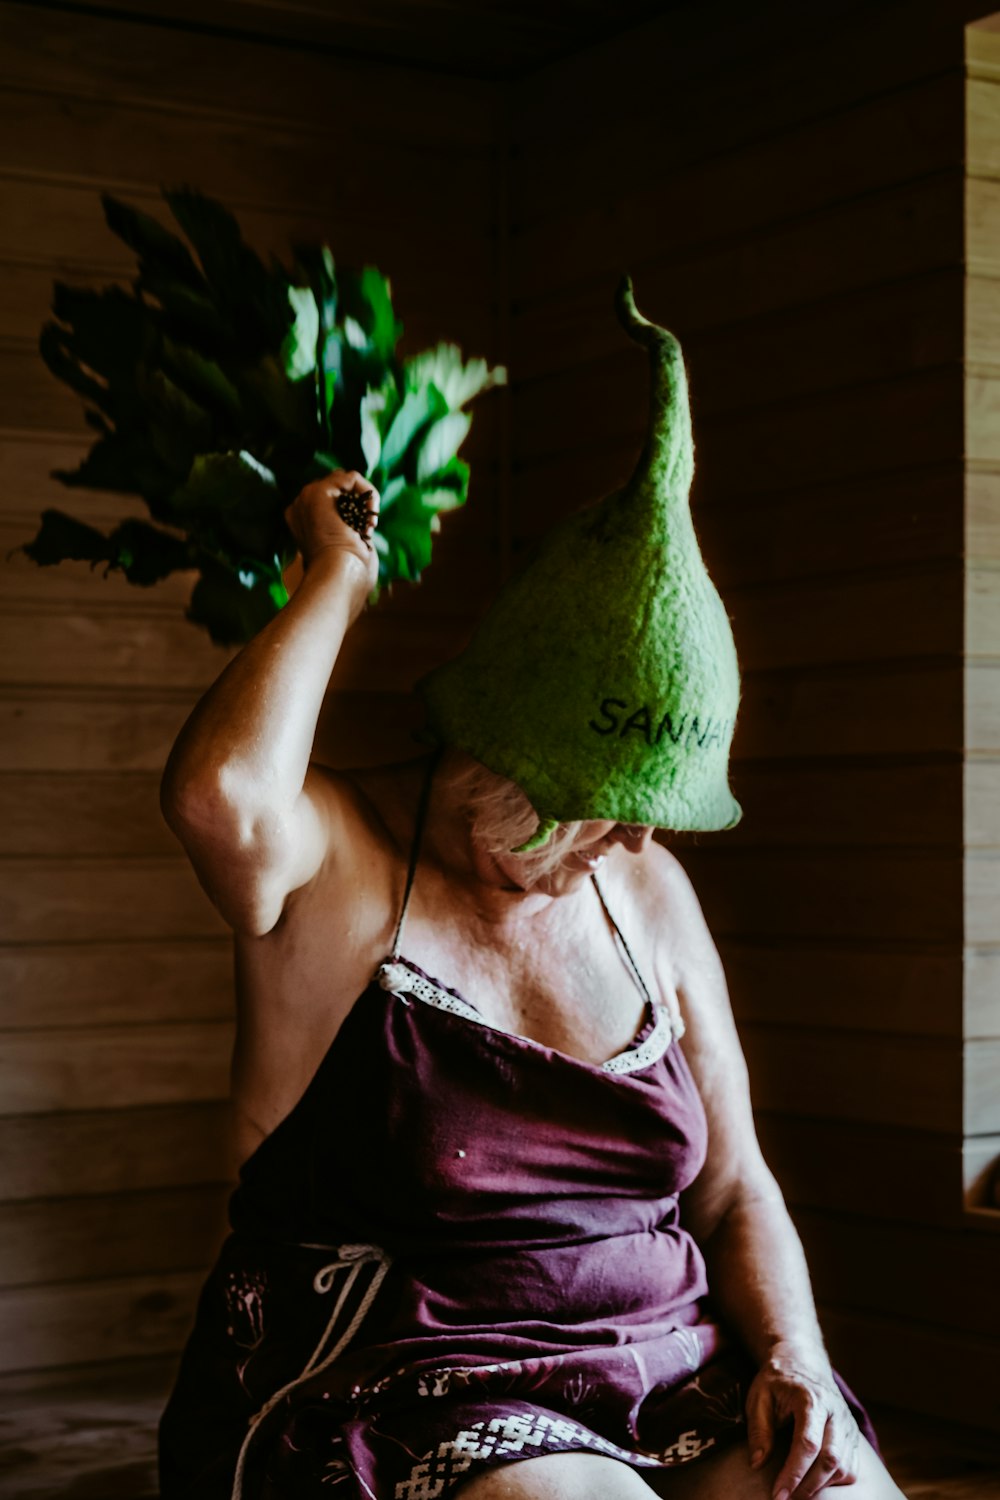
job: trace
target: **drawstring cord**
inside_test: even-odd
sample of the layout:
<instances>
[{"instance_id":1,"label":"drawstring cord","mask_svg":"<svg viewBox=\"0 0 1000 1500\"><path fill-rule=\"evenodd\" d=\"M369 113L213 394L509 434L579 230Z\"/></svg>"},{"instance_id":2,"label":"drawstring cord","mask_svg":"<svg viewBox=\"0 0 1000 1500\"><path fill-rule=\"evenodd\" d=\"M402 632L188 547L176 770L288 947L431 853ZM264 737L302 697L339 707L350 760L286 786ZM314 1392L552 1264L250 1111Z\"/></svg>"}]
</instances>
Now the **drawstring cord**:
<instances>
[{"instance_id":1,"label":"drawstring cord","mask_svg":"<svg viewBox=\"0 0 1000 1500\"><path fill-rule=\"evenodd\" d=\"M240 1500L246 1460L253 1435L258 1425L279 1402L306 1379L317 1374L334 1362L354 1338L372 1305L391 1264L391 1257L377 1245L348 1244L337 1248L337 1258L320 1268L313 1277L313 1289L322 1296L331 1291L338 1273L344 1270L348 1272L322 1335L301 1373L275 1392L251 1418L237 1458L231 1500ZM331 1336L351 1292L363 1267L372 1262L376 1263L376 1269L357 1309L347 1327L327 1354L320 1358L325 1345ZM331 1249L336 1247L317 1245L302 1245L307 1249Z\"/></svg>"}]
</instances>

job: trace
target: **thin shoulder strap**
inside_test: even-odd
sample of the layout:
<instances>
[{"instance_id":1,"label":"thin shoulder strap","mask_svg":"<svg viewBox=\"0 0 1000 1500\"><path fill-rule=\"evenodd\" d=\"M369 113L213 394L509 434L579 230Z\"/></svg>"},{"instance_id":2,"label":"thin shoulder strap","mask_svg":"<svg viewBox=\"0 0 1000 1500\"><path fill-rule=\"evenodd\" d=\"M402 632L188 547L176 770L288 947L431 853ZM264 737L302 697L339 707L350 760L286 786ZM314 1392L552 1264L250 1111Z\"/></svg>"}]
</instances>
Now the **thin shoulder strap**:
<instances>
[{"instance_id":1,"label":"thin shoulder strap","mask_svg":"<svg viewBox=\"0 0 1000 1500\"><path fill-rule=\"evenodd\" d=\"M434 750L429 760L422 785L417 809L404 894L392 946L392 956L394 960L399 957L404 926L418 862L423 830L430 798L433 776L444 748L440 746Z\"/></svg>"},{"instance_id":2,"label":"thin shoulder strap","mask_svg":"<svg viewBox=\"0 0 1000 1500\"><path fill-rule=\"evenodd\" d=\"M615 933L628 962L639 989L649 1005L653 1007L653 999L631 950L607 903L597 878L596 872L592 872L591 878L602 907Z\"/></svg>"}]
</instances>

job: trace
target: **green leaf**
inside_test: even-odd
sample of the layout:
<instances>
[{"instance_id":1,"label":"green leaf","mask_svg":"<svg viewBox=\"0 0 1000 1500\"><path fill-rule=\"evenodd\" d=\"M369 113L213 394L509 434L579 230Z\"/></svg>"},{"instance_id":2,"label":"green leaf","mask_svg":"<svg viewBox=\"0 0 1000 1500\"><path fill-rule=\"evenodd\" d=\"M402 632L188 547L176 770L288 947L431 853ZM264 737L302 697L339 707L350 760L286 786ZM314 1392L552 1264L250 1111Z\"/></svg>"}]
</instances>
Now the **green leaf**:
<instances>
[{"instance_id":1,"label":"green leaf","mask_svg":"<svg viewBox=\"0 0 1000 1500\"><path fill-rule=\"evenodd\" d=\"M395 347L404 330L402 323L397 322L391 303L391 290L389 281L374 266L365 266L361 274L361 294L371 310L372 319L369 329L371 342L378 357L387 362L394 357Z\"/></svg>"},{"instance_id":2,"label":"green leaf","mask_svg":"<svg viewBox=\"0 0 1000 1500\"><path fill-rule=\"evenodd\" d=\"M139 518L128 518L114 529L109 538L112 554L111 566L117 566L124 571L130 583L145 586L153 585L175 571L190 569L193 565L191 548L186 540L175 537Z\"/></svg>"},{"instance_id":3,"label":"green leaf","mask_svg":"<svg viewBox=\"0 0 1000 1500\"><path fill-rule=\"evenodd\" d=\"M133 296L116 285L97 291L87 288L74 288L57 281L53 286L52 309L58 321L71 326L61 332L62 345L66 353L93 372L109 381L127 383L136 364L155 351L160 340L151 312Z\"/></svg>"},{"instance_id":4,"label":"green leaf","mask_svg":"<svg viewBox=\"0 0 1000 1500\"><path fill-rule=\"evenodd\" d=\"M442 341L432 349L416 355L403 363L405 389L416 390L431 382L442 392L450 411L456 411L476 395L494 386L506 383L507 373L505 366L497 366L490 372L486 360L479 358L473 359L466 365L463 361L459 346L453 343Z\"/></svg>"},{"instance_id":5,"label":"green leaf","mask_svg":"<svg viewBox=\"0 0 1000 1500\"><path fill-rule=\"evenodd\" d=\"M424 487L421 492L424 506L436 513L451 511L461 506L465 500L465 496L455 489L448 487Z\"/></svg>"},{"instance_id":6,"label":"green leaf","mask_svg":"<svg viewBox=\"0 0 1000 1500\"><path fill-rule=\"evenodd\" d=\"M238 429L243 426L244 416L240 393L216 362L188 346L165 336L163 340L163 359L166 369L175 377L195 400L212 408L225 420Z\"/></svg>"},{"instance_id":7,"label":"green leaf","mask_svg":"<svg viewBox=\"0 0 1000 1500\"><path fill-rule=\"evenodd\" d=\"M400 395L393 376L390 371L379 388L368 387L360 405L361 445L364 454L367 474L373 477L377 466L384 472L387 466L382 459L383 438L391 428L400 407Z\"/></svg>"},{"instance_id":8,"label":"green leaf","mask_svg":"<svg viewBox=\"0 0 1000 1500\"><path fill-rule=\"evenodd\" d=\"M419 481L432 479L456 454L457 449L465 439L471 426L471 414L463 412L452 412L442 417L430 427L424 437L417 456L416 476Z\"/></svg>"},{"instance_id":9,"label":"green leaf","mask_svg":"<svg viewBox=\"0 0 1000 1500\"><path fill-rule=\"evenodd\" d=\"M320 314L313 291L308 287L303 288L290 285L288 289L288 297L295 314L294 321L282 343L280 353L280 361L289 380L296 381L314 373L316 366L317 345L320 328Z\"/></svg>"},{"instance_id":10,"label":"green leaf","mask_svg":"<svg viewBox=\"0 0 1000 1500\"><path fill-rule=\"evenodd\" d=\"M385 574L380 556L380 580L389 583L394 575L416 581L431 559L431 533L437 518L435 510L426 504L424 495L419 486L407 485L398 496L376 535L383 535L387 549Z\"/></svg>"},{"instance_id":11,"label":"green leaf","mask_svg":"<svg viewBox=\"0 0 1000 1500\"><path fill-rule=\"evenodd\" d=\"M239 452L199 454L195 459L186 482L171 497L172 510L178 521L200 538L234 554L233 565L245 566L273 556L283 520L283 505L275 474L244 450Z\"/></svg>"},{"instance_id":12,"label":"green leaf","mask_svg":"<svg viewBox=\"0 0 1000 1500\"><path fill-rule=\"evenodd\" d=\"M432 476L433 485L452 488L462 497L455 504L463 504L467 497L469 481L471 470L469 463L456 455L448 461L445 465Z\"/></svg>"},{"instance_id":13,"label":"green leaf","mask_svg":"<svg viewBox=\"0 0 1000 1500\"><path fill-rule=\"evenodd\" d=\"M40 566L51 566L64 561L88 561L93 569L100 562L106 562L104 577L113 568L124 571L130 583L145 586L152 585L171 573L192 567L191 554L187 543L139 518L128 518L117 526L109 536L63 512L51 508L43 511L39 530L34 539L18 548Z\"/></svg>"},{"instance_id":14,"label":"green leaf","mask_svg":"<svg viewBox=\"0 0 1000 1500\"><path fill-rule=\"evenodd\" d=\"M188 395L160 368L145 368L139 365L134 373L135 393L144 407L146 428L154 450L161 461L181 476L185 475L196 454L212 447L214 427L210 414L201 405Z\"/></svg>"},{"instance_id":15,"label":"green leaf","mask_svg":"<svg viewBox=\"0 0 1000 1500\"><path fill-rule=\"evenodd\" d=\"M238 572L217 559L205 556L201 561L201 576L194 586L185 615L190 622L206 627L214 644L227 647L244 644L273 618L287 598L279 602L284 590L275 588L274 583L254 574L248 582L242 582Z\"/></svg>"},{"instance_id":16,"label":"green leaf","mask_svg":"<svg viewBox=\"0 0 1000 1500\"><path fill-rule=\"evenodd\" d=\"M67 349L66 333L56 323L48 323L43 327L39 340L39 351L44 362L52 374L70 386L75 392L112 415L114 405L114 398L107 384L97 379L86 371Z\"/></svg>"},{"instance_id":17,"label":"green leaf","mask_svg":"<svg viewBox=\"0 0 1000 1500\"><path fill-rule=\"evenodd\" d=\"M408 482L405 475L398 475L389 480L380 491L380 512L384 513L408 487Z\"/></svg>"},{"instance_id":18,"label":"green leaf","mask_svg":"<svg viewBox=\"0 0 1000 1500\"><path fill-rule=\"evenodd\" d=\"M262 439L272 433L291 433L302 439L310 448L314 448L320 435L317 420L315 396L307 382L291 382L275 356L265 354L251 366L245 365L233 374L245 408L245 422L248 430L259 432Z\"/></svg>"},{"instance_id":19,"label":"green leaf","mask_svg":"<svg viewBox=\"0 0 1000 1500\"><path fill-rule=\"evenodd\" d=\"M434 385L430 385L407 393L383 441L381 459L381 468L387 475L400 461L420 431L437 420L447 410L444 398Z\"/></svg>"},{"instance_id":20,"label":"green leaf","mask_svg":"<svg viewBox=\"0 0 1000 1500\"><path fill-rule=\"evenodd\" d=\"M107 226L144 260L161 271L169 271L172 276L193 288L202 289L205 283L188 249L180 239L150 215L129 205L105 192L100 195Z\"/></svg>"},{"instance_id":21,"label":"green leaf","mask_svg":"<svg viewBox=\"0 0 1000 1500\"><path fill-rule=\"evenodd\" d=\"M287 295L288 276L268 269L254 251L243 241L236 219L220 202L189 188L163 191L169 207L194 246L208 282L221 309L234 311L233 332L239 352L245 356L278 351L295 317Z\"/></svg>"},{"instance_id":22,"label":"green leaf","mask_svg":"<svg viewBox=\"0 0 1000 1500\"><path fill-rule=\"evenodd\" d=\"M176 279L170 272L143 264L140 274L132 283L137 294L144 293L158 300L158 324L164 332L179 341L192 344L205 354L217 356L233 346L233 334L231 324L214 303L207 288L203 292L193 288Z\"/></svg>"},{"instance_id":23,"label":"green leaf","mask_svg":"<svg viewBox=\"0 0 1000 1500\"><path fill-rule=\"evenodd\" d=\"M403 332L403 325L397 321L392 307L390 282L373 266L366 266L360 271L342 270L338 277L340 304L339 314L344 339L351 348L369 353L375 366L383 368L395 361L395 346Z\"/></svg>"},{"instance_id":24,"label":"green leaf","mask_svg":"<svg viewBox=\"0 0 1000 1500\"><path fill-rule=\"evenodd\" d=\"M35 537L29 542L22 544L12 551L22 551L40 566L50 566L66 560L84 560L93 563L109 560L110 550L107 536L93 527L57 509L47 508L41 513L41 524Z\"/></svg>"},{"instance_id":25,"label":"green leaf","mask_svg":"<svg viewBox=\"0 0 1000 1500\"><path fill-rule=\"evenodd\" d=\"M51 475L67 486L142 495L155 518L170 521L170 515L164 503L182 476L171 473L159 460L144 433L118 431L106 435L96 442L75 470L52 469Z\"/></svg>"}]
</instances>

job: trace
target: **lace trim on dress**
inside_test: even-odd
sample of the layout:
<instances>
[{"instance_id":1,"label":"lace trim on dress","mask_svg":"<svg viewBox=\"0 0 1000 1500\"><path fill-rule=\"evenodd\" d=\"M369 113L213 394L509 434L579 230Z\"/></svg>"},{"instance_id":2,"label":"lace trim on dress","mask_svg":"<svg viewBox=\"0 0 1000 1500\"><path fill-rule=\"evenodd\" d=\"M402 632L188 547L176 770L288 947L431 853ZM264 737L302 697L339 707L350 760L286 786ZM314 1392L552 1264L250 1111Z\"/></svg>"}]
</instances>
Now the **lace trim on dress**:
<instances>
[{"instance_id":1,"label":"lace trim on dress","mask_svg":"<svg viewBox=\"0 0 1000 1500\"><path fill-rule=\"evenodd\" d=\"M397 957L382 964L374 977L382 989L401 997L411 995L424 1002L492 1030L500 1029L490 1027L472 1005L414 971L405 960ZM661 1058L674 1038L682 1036L685 1030L683 1021L679 1016L675 1019L665 1007L654 1002L655 1021L648 1037L599 1065L603 1071L615 1074L628 1074L651 1065Z\"/></svg>"}]
</instances>

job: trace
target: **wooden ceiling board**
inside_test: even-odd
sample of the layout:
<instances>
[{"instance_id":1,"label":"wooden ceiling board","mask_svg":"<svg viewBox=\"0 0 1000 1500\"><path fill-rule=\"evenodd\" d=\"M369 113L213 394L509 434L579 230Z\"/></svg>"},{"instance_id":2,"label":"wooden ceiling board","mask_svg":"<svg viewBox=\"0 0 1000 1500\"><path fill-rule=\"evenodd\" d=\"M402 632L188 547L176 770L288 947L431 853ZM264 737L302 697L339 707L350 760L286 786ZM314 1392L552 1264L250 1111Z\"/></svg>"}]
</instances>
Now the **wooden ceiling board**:
<instances>
[{"instance_id":1,"label":"wooden ceiling board","mask_svg":"<svg viewBox=\"0 0 1000 1500\"><path fill-rule=\"evenodd\" d=\"M97 5L85 0L30 0L33 9L75 10L102 18L116 17L257 41L326 50L340 54L471 78L497 80L519 77L622 33L665 11L682 8L689 0L548 0L544 6L533 0L380 0L361 5L355 0L116 0ZM5 10L29 0L5 0Z\"/></svg>"}]
</instances>

